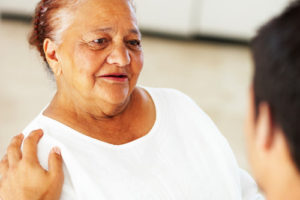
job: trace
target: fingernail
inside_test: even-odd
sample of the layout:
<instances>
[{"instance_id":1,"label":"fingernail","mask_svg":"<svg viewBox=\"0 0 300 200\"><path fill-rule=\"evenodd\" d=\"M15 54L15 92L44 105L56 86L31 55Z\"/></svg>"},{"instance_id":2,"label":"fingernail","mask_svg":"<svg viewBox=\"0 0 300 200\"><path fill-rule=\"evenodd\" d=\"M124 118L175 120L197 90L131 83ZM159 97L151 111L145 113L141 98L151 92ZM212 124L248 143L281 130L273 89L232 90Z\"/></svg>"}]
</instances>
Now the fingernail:
<instances>
[{"instance_id":1,"label":"fingernail","mask_svg":"<svg viewBox=\"0 0 300 200\"><path fill-rule=\"evenodd\" d=\"M42 129L37 130L40 132L38 132L40 136L44 136L42 135L44 134Z\"/></svg>"},{"instance_id":2,"label":"fingernail","mask_svg":"<svg viewBox=\"0 0 300 200\"><path fill-rule=\"evenodd\" d=\"M61 151L58 147L54 147L52 150L53 152L59 155L61 155Z\"/></svg>"}]
</instances>

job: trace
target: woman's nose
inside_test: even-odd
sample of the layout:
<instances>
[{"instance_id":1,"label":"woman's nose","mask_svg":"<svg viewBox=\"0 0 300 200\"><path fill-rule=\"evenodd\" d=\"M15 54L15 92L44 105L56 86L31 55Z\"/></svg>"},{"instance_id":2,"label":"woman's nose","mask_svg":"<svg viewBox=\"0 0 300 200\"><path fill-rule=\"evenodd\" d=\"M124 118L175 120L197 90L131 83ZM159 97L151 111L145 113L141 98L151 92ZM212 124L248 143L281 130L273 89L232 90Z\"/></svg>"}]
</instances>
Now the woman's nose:
<instances>
[{"instance_id":1,"label":"woman's nose","mask_svg":"<svg viewBox=\"0 0 300 200\"><path fill-rule=\"evenodd\" d=\"M129 53L127 48L123 46L118 46L113 49L107 58L107 63L109 64L116 65L120 67L122 67L126 66L131 63L129 62L131 61Z\"/></svg>"}]
</instances>

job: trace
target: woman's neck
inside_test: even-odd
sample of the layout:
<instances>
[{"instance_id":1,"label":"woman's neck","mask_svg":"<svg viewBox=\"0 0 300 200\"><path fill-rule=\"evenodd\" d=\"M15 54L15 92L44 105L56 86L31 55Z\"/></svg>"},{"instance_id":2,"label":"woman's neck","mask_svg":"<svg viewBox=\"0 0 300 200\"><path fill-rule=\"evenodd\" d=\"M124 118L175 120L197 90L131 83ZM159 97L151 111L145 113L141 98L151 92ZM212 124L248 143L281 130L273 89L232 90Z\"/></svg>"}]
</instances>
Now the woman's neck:
<instances>
[{"instance_id":1,"label":"woman's neck","mask_svg":"<svg viewBox=\"0 0 300 200\"><path fill-rule=\"evenodd\" d=\"M43 114L60 122L88 136L113 144L121 144L129 142L146 134L152 127L155 121L155 107L150 97L141 89L135 89L128 100L122 104L118 105L111 105L103 103L99 106L81 104L79 100L75 102L58 94L54 97L51 103Z\"/></svg>"},{"instance_id":2,"label":"woman's neck","mask_svg":"<svg viewBox=\"0 0 300 200\"><path fill-rule=\"evenodd\" d=\"M52 100L50 105L49 110L55 111L55 113L61 112L61 114L70 115L69 117L78 117L91 120L104 120L110 118L114 118L118 116L122 115L122 113L128 109L130 104L134 103L134 98L131 97L136 95L135 89L130 96L123 102L118 104L114 104L108 103L100 99L87 100L79 96L65 94L57 92Z\"/></svg>"}]
</instances>

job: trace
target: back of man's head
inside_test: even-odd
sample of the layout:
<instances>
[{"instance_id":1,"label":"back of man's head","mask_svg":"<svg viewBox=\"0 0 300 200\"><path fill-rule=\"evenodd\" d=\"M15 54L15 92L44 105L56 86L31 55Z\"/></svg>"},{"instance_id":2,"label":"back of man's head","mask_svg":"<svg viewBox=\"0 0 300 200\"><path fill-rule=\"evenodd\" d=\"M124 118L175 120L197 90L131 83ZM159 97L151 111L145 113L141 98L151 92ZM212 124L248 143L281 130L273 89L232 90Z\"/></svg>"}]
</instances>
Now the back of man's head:
<instances>
[{"instance_id":1,"label":"back of man's head","mask_svg":"<svg viewBox=\"0 0 300 200\"><path fill-rule=\"evenodd\" d=\"M256 112L257 117L259 114L259 105L263 102L269 104L272 122L281 128L287 143L292 159L300 173L300 1L295 1L279 16L275 18L260 29L257 36L252 40L252 49L255 68L253 84Z\"/></svg>"}]
</instances>

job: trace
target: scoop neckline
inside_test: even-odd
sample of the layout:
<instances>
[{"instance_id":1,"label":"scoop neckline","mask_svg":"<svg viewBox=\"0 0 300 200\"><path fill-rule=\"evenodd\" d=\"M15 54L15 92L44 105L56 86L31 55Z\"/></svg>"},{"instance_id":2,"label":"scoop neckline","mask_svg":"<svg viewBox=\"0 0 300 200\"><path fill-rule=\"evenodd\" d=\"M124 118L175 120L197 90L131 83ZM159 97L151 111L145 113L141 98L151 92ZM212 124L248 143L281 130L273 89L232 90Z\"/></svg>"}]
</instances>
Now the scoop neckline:
<instances>
[{"instance_id":1,"label":"scoop neckline","mask_svg":"<svg viewBox=\"0 0 300 200\"><path fill-rule=\"evenodd\" d=\"M57 127L60 127L67 130L67 133L70 133L71 136L75 134L81 139L85 140L94 144L109 148L116 149L121 149L133 147L139 145L141 145L146 142L151 138L155 136L158 132L157 130L158 130L161 120L161 112L159 104L159 102L153 94L150 88L146 87L138 86L146 91L152 100L154 104L156 117L155 116L155 121L150 131L143 136L139 138L129 142L123 144L117 145L106 142L93 138L82 133L74 129L69 126L62 123L54 119L44 115L43 113L47 106L41 111L40 116L43 119L53 124Z\"/></svg>"}]
</instances>

